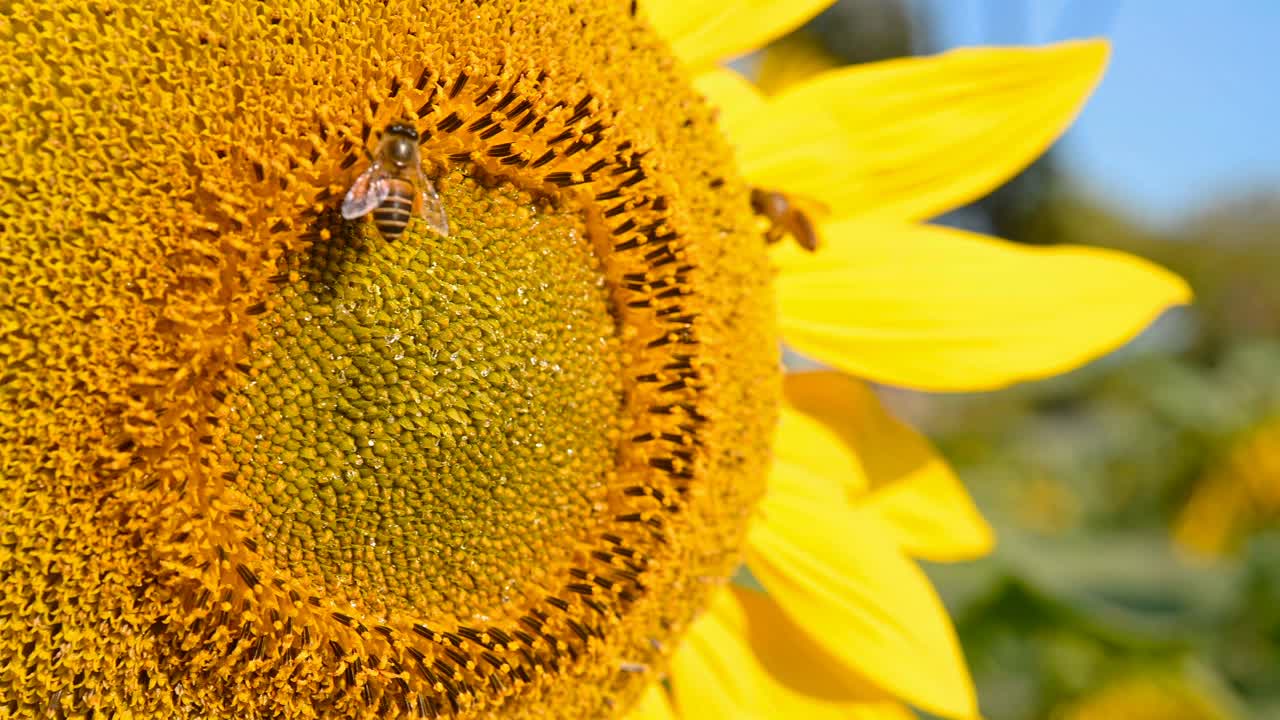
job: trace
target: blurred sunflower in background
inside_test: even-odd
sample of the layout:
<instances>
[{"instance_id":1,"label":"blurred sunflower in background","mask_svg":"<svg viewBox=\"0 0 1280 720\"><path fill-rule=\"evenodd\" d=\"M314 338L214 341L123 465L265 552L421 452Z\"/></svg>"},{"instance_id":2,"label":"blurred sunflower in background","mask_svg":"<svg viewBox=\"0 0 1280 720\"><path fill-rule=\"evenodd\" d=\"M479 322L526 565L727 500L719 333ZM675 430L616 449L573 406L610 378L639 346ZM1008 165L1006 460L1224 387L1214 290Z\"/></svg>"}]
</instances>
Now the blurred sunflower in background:
<instances>
[{"instance_id":1,"label":"blurred sunflower in background","mask_svg":"<svg viewBox=\"0 0 1280 720\"><path fill-rule=\"evenodd\" d=\"M1133 669L1117 674L1108 682L1070 703L1064 703L1049 713L1050 720L1226 720L1239 716L1239 709L1215 684L1192 666L1185 665L1163 668Z\"/></svg>"},{"instance_id":2,"label":"blurred sunflower in background","mask_svg":"<svg viewBox=\"0 0 1280 720\"><path fill-rule=\"evenodd\" d=\"M1238 434L1196 482L1175 523L1174 536L1179 543L1190 550L1208 556L1218 556L1237 549L1252 534L1264 528L1275 526L1280 517L1280 421L1270 417Z\"/></svg>"},{"instance_id":3,"label":"blurred sunflower in background","mask_svg":"<svg viewBox=\"0 0 1280 720\"><path fill-rule=\"evenodd\" d=\"M986 552L993 538L955 477L923 438L882 410L866 381L929 389L981 390L1064 371L1120 345L1188 291L1178 277L1130 256L1087 248L1026 249L921 222L987 191L1038 155L1072 119L1101 73L1107 48L1091 41L1038 49L981 50L828 71L766 98L715 62L758 46L805 21L827 3L664 3L329 6L219 3L199 7L17 4L5 22L1 132L15 141L0 171L10 202L2 207L3 504L0 508L0 707L12 715L126 714L163 717L620 716L632 708L652 716L909 716L908 704L949 718L976 716L974 693L948 616L913 559L960 560ZM416 223L390 242L370 223L343 222L333 209L390 122L411 124L453 229L442 238ZM839 371L780 375L778 341ZM765 241L788 233L817 240L817 252Z\"/></svg>"}]
</instances>

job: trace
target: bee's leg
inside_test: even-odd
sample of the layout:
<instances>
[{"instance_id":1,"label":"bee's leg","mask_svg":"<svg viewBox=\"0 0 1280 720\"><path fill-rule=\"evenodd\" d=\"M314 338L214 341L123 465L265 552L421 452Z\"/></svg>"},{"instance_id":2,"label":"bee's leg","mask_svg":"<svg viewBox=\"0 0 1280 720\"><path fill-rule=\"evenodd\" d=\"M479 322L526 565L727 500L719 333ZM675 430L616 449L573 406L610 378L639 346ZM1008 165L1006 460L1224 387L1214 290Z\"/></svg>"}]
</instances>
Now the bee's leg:
<instances>
[{"instance_id":1,"label":"bee's leg","mask_svg":"<svg viewBox=\"0 0 1280 720\"><path fill-rule=\"evenodd\" d=\"M784 231L780 226L775 224L770 226L770 227L765 233L765 237L767 244L775 244L783 239Z\"/></svg>"}]
</instances>

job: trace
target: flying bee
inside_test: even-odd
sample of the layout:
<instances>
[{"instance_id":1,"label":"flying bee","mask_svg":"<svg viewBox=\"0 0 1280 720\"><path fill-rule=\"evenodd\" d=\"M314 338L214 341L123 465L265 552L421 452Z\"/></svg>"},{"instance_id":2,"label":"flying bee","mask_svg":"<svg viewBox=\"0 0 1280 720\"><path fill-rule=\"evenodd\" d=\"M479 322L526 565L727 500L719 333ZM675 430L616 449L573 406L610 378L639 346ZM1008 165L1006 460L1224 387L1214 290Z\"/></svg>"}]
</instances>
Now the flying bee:
<instances>
[{"instance_id":1,"label":"flying bee","mask_svg":"<svg viewBox=\"0 0 1280 720\"><path fill-rule=\"evenodd\" d=\"M376 227L388 242L398 239L413 216L422 217L432 230L444 237L449 236L449 222L439 194L422 170L417 131L408 124L396 122L388 126L383 133L369 168L357 178L346 195L341 208L343 218L350 220L372 213Z\"/></svg>"},{"instance_id":2,"label":"flying bee","mask_svg":"<svg viewBox=\"0 0 1280 720\"><path fill-rule=\"evenodd\" d=\"M772 244L781 240L786 234L790 234L801 247L809 251L815 251L819 243L818 234L810 214L826 214L827 208L819 203L810 199L787 195L782 192L753 188L751 192L751 204L754 212L770 221L771 225L765 235L767 242Z\"/></svg>"}]
</instances>

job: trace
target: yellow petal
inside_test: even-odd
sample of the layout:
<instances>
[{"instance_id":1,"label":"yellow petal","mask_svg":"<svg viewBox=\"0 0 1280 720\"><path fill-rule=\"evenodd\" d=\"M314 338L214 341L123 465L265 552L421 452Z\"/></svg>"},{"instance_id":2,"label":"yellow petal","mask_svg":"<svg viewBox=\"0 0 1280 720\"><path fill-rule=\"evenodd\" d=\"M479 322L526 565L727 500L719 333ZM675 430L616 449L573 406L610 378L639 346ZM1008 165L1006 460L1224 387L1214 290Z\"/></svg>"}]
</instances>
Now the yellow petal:
<instances>
[{"instance_id":1,"label":"yellow petal","mask_svg":"<svg viewBox=\"0 0 1280 720\"><path fill-rule=\"evenodd\" d=\"M654 682L646 690L637 704L627 715L627 720L676 720L676 716L669 702L666 691L660 682Z\"/></svg>"},{"instance_id":2,"label":"yellow petal","mask_svg":"<svg viewBox=\"0 0 1280 720\"><path fill-rule=\"evenodd\" d=\"M740 74L727 68L712 68L698 74L693 80L693 86L718 112L718 122L722 130L732 142L759 120L760 114L767 100L751 82Z\"/></svg>"},{"instance_id":3,"label":"yellow petal","mask_svg":"<svg viewBox=\"0 0 1280 720\"><path fill-rule=\"evenodd\" d=\"M807 81L823 72L828 71L846 64L840 57L828 50L816 35L802 30L777 40L761 53L755 78L760 90L767 95L774 95L791 86Z\"/></svg>"},{"instance_id":4,"label":"yellow petal","mask_svg":"<svg viewBox=\"0 0 1280 720\"><path fill-rule=\"evenodd\" d=\"M770 41L798 27L830 5L832 0L687 0L639 0L640 9L653 26L670 44L675 54L691 68L699 69L762 47Z\"/></svg>"},{"instance_id":5,"label":"yellow petal","mask_svg":"<svg viewBox=\"0 0 1280 720\"><path fill-rule=\"evenodd\" d=\"M814 114L831 114L841 125L848 142L848 154L831 157L827 173L776 175L768 186L816 198L832 208L835 217L922 219L933 217L986 194L1033 161L1069 126L1101 77L1109 51L1105 41L1076 41L1040 48L984 48L959 50L932 57L902 59L848 67L822 74L784 91L772 100L800 127Z\"/></svg>"},{"instance_id":6,"label":"yellow petal","mask_svg":"<svg viewBox=\"0 0 1280 720\"><path fill-rule=\"evenodd\" d=\"M784 405L781 409L779 422L774 441L774 461L769 482L773 484L786 483L798 493L807 494L821 501L844 502L852 495L860 495L867 487L867 478L864 472L861 458L854 454L840 433L840 427L825 424L818 419Z\"/></svg>"},{"instance_id":7,"label":"yellow petal","mask_svg":"<svg viewBox=\"0 0 1280 720\"><path fill-rule=\"evenodd\" d=\"M772 714L765 687L769 679L746 645L742 636L721 615L723 611L721 604L728 591L716 592L712 605L689 629L672 659L670 669L674 698L681 717L694 719L703 718L771 718Z\"/></svg>"},{"instance_id":8,"label":"yellow petal","mask_svg":"<svg viewBox=\"0 0 1280 720\"><path fill-rule=\"evenodd\" d=\"M840 369L882 383L927 390L968 391L993 389L1070 370L1123 345L1168 307L1190 301L1190 289L1180 277L1139 258L1106 249L1073 246L1041 247L1018 245L962 231L934 226L843 221L822 226L825 245L818 253L805 253L784 245L773 255L781 270L777 285L780 320L785 342L802 353Z\"/></svg>"},{"instance_id":9,"label":"yellow petal","mask_svg":"<svg viewBox=\"0 0 1280 720\"><path fill-rule=\"evenodd\" d=\"M843 716L845 720L918 720L918 716L906 706L897 702L874 703L862 704L850 708L847 714Z\"/></svg>"},{"instance_id":10,"label":"yellow petal","mask_svg":"<svg viewBox=\"0 0 1280 720\"><path fill-rule=\"evenodd\" d=\"M901 705L864 679L847 671L815 644L765 596L753 591L736 588L717 592L706 612L695 622L672 660L671 682L682 718L786 718L842 720L849 717L900 718Z\"/></svg>"},{"instance_id":11,"label":"yellow petal","mask_svg":"<svg viewBox=\"0 0 1280 720\"><path fill-rule=\"evenodd\" d=\"M874 515L778 492L772 486L749 533L748 565L783 611L833 658L849 670L913 705L946 717L967 718L976 714L976 699L958 642L945 610L922 571L899 552L891 530Z\"/></svg>"},{"instance_id":12,"label":"yellow petal","mask_svg":"<svg viewBox=\"0 0 1280 720\"><path fill-rule=\"evenodd\" d=\"M734 150L739 169L747 180L757 186L774 190L783 189L777 182L780 178L826 176L830 174L832 158L846 157L850 152L845 134L832 116L819 110L811 113L799 124L784 106L768 102L750 82L736 72L726 69L712 69L695 77L694 85L719 112L718 124Z\"/></svg>"},{"instance_id":13,"label":"yellow petal","mask_svg":"<svg viewBox=\"0 0 1280 720\"><path fill-rule=\"evenodd\" d=\"M851 499L880 518L893 530L901 548L912 556L939 562L971 559L988 553L995 543L992 531L949 466L924 437L889 414L865 383L835 372L805 372L785 375L784 393L789 407L783 417L800 416L789 420L793 428L805 428L804 419L828 433L834 432L857 460L871 486L868 492L854 484L846 483ZM816 448L801 449L809 457L821 457ZM814 432L814 442L830 437ZM777 453L789 452L780 444ZM835 466L829 459L823 464Z\"/></svg>"},{"instance_id":14,"label":"yellow petal","mask_svg":"<svg viewBox=\"0 0 1280 720\"><path fill-rule=\"evenodd\" d=\"M915 717L902 704L833 658L800 627L795 624L772 599L761 593L743 588L733 588L731 597L738 606L725 610L726 600L719 601L719 615L734 626L750 645L753 655L773 680L771 691L776 699L775 705L791 709L807 706L808 711L804 716L894 720ZM794 717L798 715L788 712L777 717Z\"/></svg>"}]
</instances>

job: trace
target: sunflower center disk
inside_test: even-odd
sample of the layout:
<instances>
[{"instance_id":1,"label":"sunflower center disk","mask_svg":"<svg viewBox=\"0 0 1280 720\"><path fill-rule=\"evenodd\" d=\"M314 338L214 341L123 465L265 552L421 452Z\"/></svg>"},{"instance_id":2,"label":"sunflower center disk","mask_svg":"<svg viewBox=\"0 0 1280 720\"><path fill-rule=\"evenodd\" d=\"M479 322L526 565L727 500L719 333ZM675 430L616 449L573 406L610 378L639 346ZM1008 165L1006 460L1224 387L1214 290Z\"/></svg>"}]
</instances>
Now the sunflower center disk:
<instances>
[{"instance_id":1,"label":"sunflower center disk","mask_svg":"<svg viewBox=\"0 0 1280 720\"><path fill-rule=\"evenodd\" d=\"M561 584L578 542L592 535L615 462L621 394L619 341L603 275L577 213L541 206L509 185L486 189L457 175L444 192L454 236L441 239L416 220L397 242L385 242L369 222L333 226L332 237L316 240L308 255L288 261L296 279L282 285L271 315L265 316L250 381L238 391L227 439L239 489L253 505L264 557L282 574L310 584L318 594L377 613L400 612L427 619L451 617L464 622L494 619Z\"/></svg>"}]
</instances>

